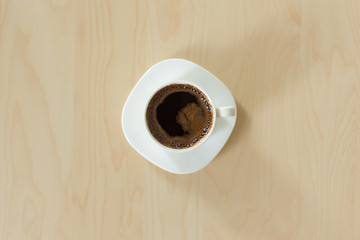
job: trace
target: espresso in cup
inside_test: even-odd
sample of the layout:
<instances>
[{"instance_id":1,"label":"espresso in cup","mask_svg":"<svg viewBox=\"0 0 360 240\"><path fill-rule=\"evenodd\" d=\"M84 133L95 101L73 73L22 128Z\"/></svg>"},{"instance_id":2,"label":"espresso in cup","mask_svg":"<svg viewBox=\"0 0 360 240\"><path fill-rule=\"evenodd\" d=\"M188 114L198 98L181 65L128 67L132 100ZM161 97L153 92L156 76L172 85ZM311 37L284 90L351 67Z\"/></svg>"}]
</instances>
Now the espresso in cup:
<instances>
[{"instance_id":1,"label":"espresso in cup","mask_svg":"<svg viewBox=\"0 0 360 240\"><path fill-rule=\"evenodd\" d=\"M189 84L172 84L162 88L155 93L149 102L146 112L146 118L147 126L152 136L160 143L166 147L174 149L185 149L193 147L204 139L210 131L212 127L214 119L214 110L207 96L200 90L194 86Z\"/></svg>"}]
</instances>

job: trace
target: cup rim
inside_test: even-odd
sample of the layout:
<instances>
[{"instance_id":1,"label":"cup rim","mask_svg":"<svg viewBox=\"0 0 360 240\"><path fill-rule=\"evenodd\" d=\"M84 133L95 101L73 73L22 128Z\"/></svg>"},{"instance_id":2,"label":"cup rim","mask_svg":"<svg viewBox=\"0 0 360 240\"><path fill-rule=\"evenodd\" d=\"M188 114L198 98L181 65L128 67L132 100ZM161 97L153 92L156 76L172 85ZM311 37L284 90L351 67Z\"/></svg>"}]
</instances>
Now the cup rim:
<instances>
[{"instance_id":1,"label":"cup rim","mask_svg":"<svg viewBox=\"0 0 360 240\"><path fill-rule=\"evenodd\" d=\"M182 153L191 151L197 148L207 141L207 140L211 135L215 126L216 118L216 109L213 103L213 102L209 96L209 94L196 84L190 81L182 80L178 80L173 82L162 85L155 90L153 94L152 93L147 101L146 100L144 115L144 119L146 131L158 146L167 151L177 153ZM213 119L212 124L210 130L206 135L205 138L203 138L194 145L190 147L186 148L178 148L180 149L172 148L168 147L160 143L151 133L148 127L146 116L147 109L150 102L154 95L160 90L165 87L174 84L186 84L191 85L197 88L203 93L205 94L213 110Z\"/></svg>"}]
</instances>

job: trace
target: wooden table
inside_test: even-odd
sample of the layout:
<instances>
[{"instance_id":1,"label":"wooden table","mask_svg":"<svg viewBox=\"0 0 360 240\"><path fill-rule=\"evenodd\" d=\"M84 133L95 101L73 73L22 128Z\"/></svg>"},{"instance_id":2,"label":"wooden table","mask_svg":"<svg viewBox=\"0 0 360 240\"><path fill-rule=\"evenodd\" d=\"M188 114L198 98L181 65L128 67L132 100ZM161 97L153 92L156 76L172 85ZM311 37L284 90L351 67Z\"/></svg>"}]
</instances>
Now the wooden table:
<instances>
[{"instance_id":1,"label":"wooden table","mask_svg":"<svg viewBox=\"0 0 360 240\"><path fill-rule=\"evenodd\" d=\"M131 1L0 0L0 239L152 239L159 240L196 239L215 240L292 239L339 240L360 239L360 5L358 0L272 0L268 1L240 0L171 1L165 0ZM175 57L189 59L213 72L229 87L238 104L238 120L229 141L213 162L200 172L188 175L174 175L157 168L142 157L127 143L121 128L121 110L130 91L144 72L157 61Z\"/></svg>"}]
</instances>

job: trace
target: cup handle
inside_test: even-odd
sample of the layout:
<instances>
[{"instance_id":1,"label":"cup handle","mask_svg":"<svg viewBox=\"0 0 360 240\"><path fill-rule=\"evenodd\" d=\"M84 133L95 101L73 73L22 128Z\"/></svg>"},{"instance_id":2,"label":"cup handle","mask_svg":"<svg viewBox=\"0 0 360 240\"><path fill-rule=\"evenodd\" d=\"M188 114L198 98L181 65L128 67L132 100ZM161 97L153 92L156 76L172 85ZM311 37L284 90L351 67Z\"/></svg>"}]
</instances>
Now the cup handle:
<instances>
[{"instance_id":1,"label":"cup handle","mask_svg":"<svg viewBox=\"0 0 360 240\"><path fill-rule=\"evenodd\" d=\"M217 118L228 117L234 116L236 115L236 111L235 107L231 106L228 106L224 107L216 108L216 116Z\"/></svg>"}]
</instances>

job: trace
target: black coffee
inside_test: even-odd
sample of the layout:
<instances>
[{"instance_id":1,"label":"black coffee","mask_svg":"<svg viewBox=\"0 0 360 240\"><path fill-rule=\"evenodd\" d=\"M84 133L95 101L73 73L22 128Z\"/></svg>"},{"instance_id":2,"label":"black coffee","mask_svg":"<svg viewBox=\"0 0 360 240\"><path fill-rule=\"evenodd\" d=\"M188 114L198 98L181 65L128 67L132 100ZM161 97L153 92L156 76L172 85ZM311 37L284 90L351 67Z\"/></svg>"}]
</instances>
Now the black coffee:
<instances>
[{"instance_id":1,"label":"black coffee","mask_svg":"<svg viewBox=\"0 0 360 240\"><path fill-rule=\"evenodd\" d=\"M165 146L176 149L188 148L192 146L208 134L211 128L213 119L213 109L206 95L197 88L188 84L172 84L163 88L156 92L150 101L147 108L146 115L147 126L151 133L159 142Z\"/></svg>"}]
</instances>

